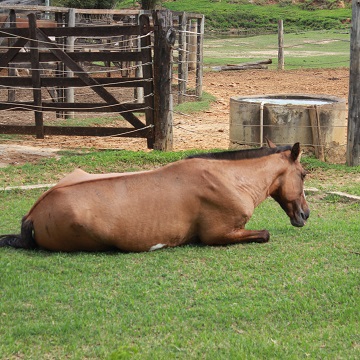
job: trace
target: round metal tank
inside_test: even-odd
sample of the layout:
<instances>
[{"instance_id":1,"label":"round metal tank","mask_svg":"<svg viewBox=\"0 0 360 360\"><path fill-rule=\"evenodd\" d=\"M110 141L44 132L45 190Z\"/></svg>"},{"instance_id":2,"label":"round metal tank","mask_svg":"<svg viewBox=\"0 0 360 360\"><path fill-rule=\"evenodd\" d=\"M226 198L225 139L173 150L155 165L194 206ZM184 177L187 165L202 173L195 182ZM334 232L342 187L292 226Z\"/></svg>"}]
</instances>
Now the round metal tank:
<instances>
[{"instance_id":1,"label":"round metal tank","mask_svg":"<svg viewBox=\"0 0 360 360\"><path fill-rule=\"evenodd\" d=\"M310 95L283 94L279 95L239 96L230 97L230 148L237 148L242 145L262 145L266 136L277 145L292 144L299 141L302 146L313 148L320 145L324 150L326 160L332 162L341 162L345 159L346 147L346 104L345 99L327 95ZM315 139L316 129L320 136Z\"/></svg>"}]
</instances>

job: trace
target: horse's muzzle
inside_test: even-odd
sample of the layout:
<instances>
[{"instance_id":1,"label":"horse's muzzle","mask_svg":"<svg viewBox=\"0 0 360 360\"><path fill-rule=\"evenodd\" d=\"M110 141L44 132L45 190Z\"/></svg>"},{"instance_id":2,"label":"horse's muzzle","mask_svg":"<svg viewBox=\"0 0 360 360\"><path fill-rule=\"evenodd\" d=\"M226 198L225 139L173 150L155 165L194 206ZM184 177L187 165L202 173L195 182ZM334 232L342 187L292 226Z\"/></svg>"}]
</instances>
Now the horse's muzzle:
<instances>
[{"instance_id":1,"label":"horse's muzzle","mask_svg":"<svg viewBox=\"0 0 360 360\"><path fill-rule=\"evenodd\" d=\"M300 209L295 215L296 216L290 219L292 225L296 227L302 227L306 225L306 222L310 215L310 210L308 209L304 210Z\"/></svg>"}]
</instances>

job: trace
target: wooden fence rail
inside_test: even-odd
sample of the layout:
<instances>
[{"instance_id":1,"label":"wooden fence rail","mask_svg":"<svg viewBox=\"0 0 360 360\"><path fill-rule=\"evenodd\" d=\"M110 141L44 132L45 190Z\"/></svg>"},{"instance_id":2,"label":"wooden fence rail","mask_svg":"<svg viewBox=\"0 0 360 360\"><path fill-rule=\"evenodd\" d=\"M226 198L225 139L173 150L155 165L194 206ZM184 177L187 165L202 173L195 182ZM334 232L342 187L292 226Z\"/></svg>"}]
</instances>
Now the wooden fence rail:
<instances>
[{"instance_id":1,"label":"wooden fence rail","mask_svg":"<svg viewBox=\"0 0 360 360\"><path fill-rule=\"evenodd\" d=\"M8 76L0 76L0 89L8 89L8 101L0 101L0 110L15 111L33 111L35 118L35 125L28 126L0 123L0 133L34 135L38 138L42 138L46 135L87 136L117 136L146 138L148 147L163 150L172 150L172 50L177 39L181 39L182 50L178 50L181 67L179 74L184 72L189 62L186 35L191 21L196 20L197 39L196 44L196 82L195 93L198 98L202 95L202 44L204 17L193 14L175 14L168 11L158 11L142 13L129 11L135 19L132 25L125 24L78 26L74 19L74 15L82 12L78 9L38 7L33 8L44 12L54 11L55 21L36 20L34 12L28 13L28 25L14 15L14 10L10 11L8 20L0 22L0 44L4 44L4 39L8 41L9 46L0 48L0 69L8 69ZM119 113L132 127L77 127L44 125L43 114L45 112L56 112L57 116L83 112ZM128 77L128 71L120 68L113 77L97 75L93 76L82 64L100 62L107 64L120 64L129 63L136 64L135 76ZM85 45L79 50L74 43L75 39L107 39L112 37L119 39L134 39L137 45L126 51L125 47L120 51L108 45L111 40L102 40L95 52L89 52ZM99 100L91 103L74 100L70 90L84 87L90 89L98 96ZM116 88L135 88L138 95L133 102L121 101L111 92ZM14 69L19 63L31 68L31 76L14 77ZM15 99L15 90L23 88L32 90L32 101L23 98L19 100ZM44 69L51 63L58 64L55 76L46 75ZM185 101L187 78L178 80L183 84L179 90L181 101ZM173 19L181 20L178 37L172 23ZM53 99L44 99L42 89L47 89ZM119 16L118 11L109 11L105 15ZM145 122L139 119L138 114L145 114ZM84 13L89 14L89 8Z\"/></svg>"},{"instance_id":2,"label":"wooden fence rail","mask_svg":"<svg viewBox=\"0 0 360 360\"><path fill-rule=\"evenodd\" d=\"M0 67L4 68L13 63L27 62L31 64L31 77L21 78L8 76L0 77L0 86L13 86L15 81L16 86L29 87L33 89L33 102L20 101L4 102L0 104L0 110L10 110L15 111L21 109L34 111L35 117L35 126L0 125L0 133L35 134L37 138L42 138L46 135L106 136L111 135L135 137L146 137L150 148L154 146L153 115L148 110L145 125L133 112L144 112L145 108L154 108L152 99L151 88L147 84L152 81L152 71L148 69L145 73L146 77L133 79L129 84L129 79L93 77L85 71L79 62L106 61L110 62L125 61L141 62L149 67L148 61L151 60L151 49L147 48L137 52L103 52L99 53L79 52L67 52L52 38L77 37L89 37L131 35L141 36L142 31L139 26L102 26L86 28L81 27L37 28L35 16L32 12L29 16L29 27L20 29L16 28L7 28L0 32L0 37L17 37L17 39L8 50L2 53L0 57ZM58 111L68 109L72 111L81 111L85 109L91 112L116 111L133 126L133 131L127 127L123 128L97 128L45 126L43 122L43 111ZM47 102L42 100L41 88L46 87L64 88L69 87L82 87L85 86L90 87L104 102L90 103L55 101ZM147 99L147 103L125 104L121 103L106 88L107 83L118 87L139 86L145 89L144 95ZM45 62L60 62L74 73L74 77L42 77L40 63ZM19 51L30 42L30 51L23 54ZM48 52L43 52L45 47Z\"/></svg>"}]
</instances>

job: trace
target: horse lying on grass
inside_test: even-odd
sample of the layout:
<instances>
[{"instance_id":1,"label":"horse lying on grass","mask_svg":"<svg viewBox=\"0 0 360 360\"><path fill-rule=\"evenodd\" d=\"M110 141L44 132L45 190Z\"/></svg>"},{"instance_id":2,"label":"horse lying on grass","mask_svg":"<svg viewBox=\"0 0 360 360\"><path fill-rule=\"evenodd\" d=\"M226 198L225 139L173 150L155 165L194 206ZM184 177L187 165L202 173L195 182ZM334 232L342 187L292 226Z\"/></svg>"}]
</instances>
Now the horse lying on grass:
<instances>
[{"instance_id":1,"label":"horse lying on grass","mask_svg":"<svg viewBox=\"0 0 360 360\"><path fill-rule=\"evenodd\" d=\"M305 199L303 187L305 172L300 163L300 147L298 142L293 146L277 147L269 141L270 148L264 148L197 155L170 164L154 170L135 173L115 173L99 175L93 175L80 170L76 170L64 178L56 185L41 196L22 220L21 235L0 235L0 246L33 249L37 248L55 251L103 251L115 249L133 252L149 251L167 247L173 247L197 241L207 245L221 245L245 242L268 242L270 236L267 230L245 230L245 225L252 215L255 208L270 195L277 201L289 217L293 226L301 227L305 225L310 213Z\"/></svg>"}]
</instances>

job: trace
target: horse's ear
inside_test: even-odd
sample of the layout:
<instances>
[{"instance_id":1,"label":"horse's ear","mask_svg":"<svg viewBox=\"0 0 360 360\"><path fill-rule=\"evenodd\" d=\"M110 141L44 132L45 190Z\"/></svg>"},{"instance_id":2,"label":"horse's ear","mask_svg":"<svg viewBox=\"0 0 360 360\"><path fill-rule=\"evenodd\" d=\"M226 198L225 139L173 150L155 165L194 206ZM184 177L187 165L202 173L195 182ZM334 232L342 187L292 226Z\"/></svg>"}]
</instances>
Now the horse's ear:
<instances>
[{"instance_id":1,"label":"horse's ear","mask_svg":"<svg viewBox=\"0 0 360 360\"><path fill-rule=\"evenodd\" d=\"M269 138L265 136L265 139L269 148L275 148L277 147Z\"/></svg>"},{"instance_id":2,"label":"horse's ear","mask_svg":"<svg viewBox=\"0 0 360 360\"><path fill-rule=\"evenodd\" d=\"M300 149L300 143L298 142L294 144L291 150L291 157L293 161L299 160L300 161L301 154Z\"/></svg>"}]
</instances>

